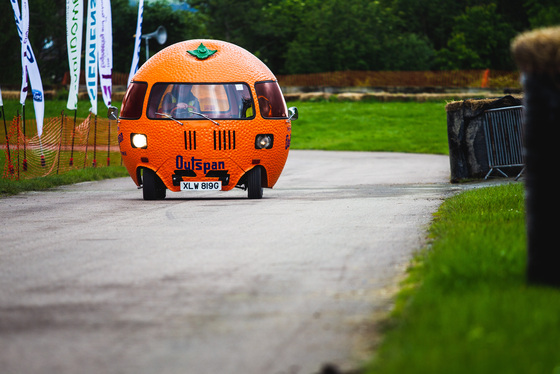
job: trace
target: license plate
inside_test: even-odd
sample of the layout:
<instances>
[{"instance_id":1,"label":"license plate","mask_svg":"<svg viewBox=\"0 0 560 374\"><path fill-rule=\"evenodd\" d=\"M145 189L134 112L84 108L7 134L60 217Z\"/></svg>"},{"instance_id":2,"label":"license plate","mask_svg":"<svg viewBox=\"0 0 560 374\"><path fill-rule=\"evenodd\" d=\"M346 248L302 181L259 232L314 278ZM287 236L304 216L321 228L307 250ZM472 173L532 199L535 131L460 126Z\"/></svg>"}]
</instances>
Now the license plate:
<instances>
[{"instance_id":1,"label":"license plate","mask_svg":"<svg viewBox=\"0 0 560 374\"><path fill-rule=\"evenodd\" d=\"M190 181L186 182L181 180L180 185L181 191L212 191L221 190L221 181L206 181L196 182Z\"/></svg>"}]
</instances>

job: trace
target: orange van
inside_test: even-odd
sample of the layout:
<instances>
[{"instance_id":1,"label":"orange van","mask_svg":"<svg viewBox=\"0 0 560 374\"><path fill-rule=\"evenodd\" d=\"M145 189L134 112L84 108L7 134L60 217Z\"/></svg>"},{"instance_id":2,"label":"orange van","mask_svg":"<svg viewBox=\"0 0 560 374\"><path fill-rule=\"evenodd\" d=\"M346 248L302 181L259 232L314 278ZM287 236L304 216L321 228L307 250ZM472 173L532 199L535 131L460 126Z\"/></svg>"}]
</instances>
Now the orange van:
<instances>
[{"instance_id":1,"label":"orange van","mask_svg":"<svg viewBox=\"0 0 560 374\"><path fill-rule=\"evenodd\" d=\"M190 40L171 45L150 58L136 73L124 96L118 123L118 139L123 162L134 182L143 189L143 199L148 200L165 199L167 190L193 194L198 191L227 191L237 187L248 191L248 198L257 199L262 197L264 188L272 188L278 180L287 159L291 140L291 121L298 118L297 107L288 109L276 78L263 62L246 50L233 44L216 40ZM117 119L117 109L112 106L109 110L109 118Z\"/></svg>"}]
</instances>

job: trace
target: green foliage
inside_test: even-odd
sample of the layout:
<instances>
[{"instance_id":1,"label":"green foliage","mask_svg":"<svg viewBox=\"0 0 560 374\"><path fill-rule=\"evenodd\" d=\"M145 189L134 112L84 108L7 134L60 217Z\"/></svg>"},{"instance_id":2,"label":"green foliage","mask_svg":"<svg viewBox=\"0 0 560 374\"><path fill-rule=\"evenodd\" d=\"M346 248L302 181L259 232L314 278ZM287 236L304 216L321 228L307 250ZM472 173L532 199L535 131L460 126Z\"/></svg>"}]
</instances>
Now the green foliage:
<instances>
[{"instance_id":1,"label":"green foliage","mask_svg":"<svg viewBox=\"0 0 560 374\"><path fill-rule=\"evenodd\" d=\"M174 10L166 0L159 0L155 2L144 2L142 33L146 34L155 31L160 25L166 28L168 37L165 45L159 45L154 39L150 39L149 44L150 57L165 47L183 40L208 37L206 30L206 23L204 15L183 10ZM130 5L129 0L112 0L113 16L113 42L115 46L113 50L114 66L114 71L129 73L132 60L138 7ZM143 39L141 43L140 65L145 62L145 49L146 43Z\"/></svg>"},{"instance_id":2,"label":"green foliage","mask_svg":"<svg viewBox=\"0 0 560 374\"><path fill-rule=\"evenodd\" d=\"M527 0L525 4L531 28L558 26L560 23L560 8L556 0Z\"/></svg>"},{"instance_id":3,"label":"green foliage","mask_svg":"<svg viewBox=\"0 0 560 374\"><path fill-rule=\"evenodd\" d=\"M169 45L182 40L208 37L230 41L247 49L259 57L277 74L286 74L349 70L416 70L484 68L497 69L515 69L509 51L509 43L516 34L533 28L560 24L560 4L555 0L472 0L464 1L442 0L424 1L408 0L279 0L272 2L265 0L180 0L192 6L196 11L175 10L167 0L145 2L143 33L153 32L160 25L167 27L168 41L162 46L151 40L150 55ZM45 0L30 3L31 17L30 40L37 57L45 86L60 84L67 69L67 62L64 0ZM132 59L138 5L127 0L112 0L114 71L128 73ZM2 54L0 85L18 87L21 80L20 46L9 0L0 3L0 22L3 32L0 36L0 47ZM145 42L142 42L140 64L145 60Z\"/></svg>"},{"instance_id":4,"label":"green foliage","mask_svg":"<svg viewBox=\"0 0 560 374\"><path fill-rule=\"evenodd\" d=\"M36 58L39 63L39 69L45 81L60 81L64 72L69 69L60 61L67 61L66 42L65 14L66 6L65 0L44 0L42 1L31 1L29 5L30 13L30 21L29 40ZM4 87L8 84L21 85L21 46L11 5L11 1L0 1L0 30L0 49L2 53L2 62L0 70L0 84ZM60 46L60 48L53 47L49 48L44 48L46 42L52 42L54 46ZM21 10L21 1L18 2Z\"/></svg>"},{"instance_id":5,"label":"green foliage","mask_svg":"<svg viewBox=\"0 0 560 374\"><path fill-rule=\"evenodd\" d=\"M416 257L388 328L386 337L373 364L368 368L367 373L482 373L556 373L560 366L557 350L559 342L560 321L557 311L560 306L560 292L556 289L528 286L525 279L526 255L525 218L523 184L517 183L465 192L445 201L438 212L430 232L433 238L431 246Z\"/></svg>"},{"instance_id":6,"label":"green foliage","mask_svg":"<svg viewBox=\"0 0 560 374\"><path fill-rule=\"evenodd\" d=\"M509 47L510 41L516 34L511 25L504 21L502 16L498 13L496 4L489 4L480 6L468 7L465 12L454 19L455 23L446 47L438 51L438 60L444 69L478 69L491 68L504 70L515 69L509 56Z\"/></svg>"},{"instance_id":7,"label":"green foliage","mask_svg":"<svg viewBox=\"0 0 560 374\"><path fill-rule=\"evenodd\" d=\"M287 42L284 53L285 65L278 72L283 73L308 73L330 71L359 70L428 70L433 52L430 42L425 38L412 33L395 34L394 29L398 21L389 8L385 8L378 2L367 2L360 0L333 1L308 1L306 7L300 7L298 12L292 13L291 20L293 35Z\"/></svg>"},{"instance_id":8,"label":"green foliage","mask_svg":"<svg viewBox=\"0 0 560 374\"><path fill-rule=\"evenodd\" d=\"M514 69L509 50L509 42L516 34L529 28L528 10L532 11L537 19L543 7L533 0L491 1L474 0L466 1L435 0L428 2L419 2L415 0L381 0L377 1L355 0L309 0L304 2L295 0L280 0L272 4L265 0L247 0L238 3L245 9L242 15L236 13L225 17L226 10L232 7L231 2L226 0L198 0L190 2L212 19L212 34L241 45L256 53L278 74L307 73L348 70L412 70L488 68L495 69ZM559 4L547 4L548 14L555 14L555 9L560 9Z\"/></svg>"}]
</instances>

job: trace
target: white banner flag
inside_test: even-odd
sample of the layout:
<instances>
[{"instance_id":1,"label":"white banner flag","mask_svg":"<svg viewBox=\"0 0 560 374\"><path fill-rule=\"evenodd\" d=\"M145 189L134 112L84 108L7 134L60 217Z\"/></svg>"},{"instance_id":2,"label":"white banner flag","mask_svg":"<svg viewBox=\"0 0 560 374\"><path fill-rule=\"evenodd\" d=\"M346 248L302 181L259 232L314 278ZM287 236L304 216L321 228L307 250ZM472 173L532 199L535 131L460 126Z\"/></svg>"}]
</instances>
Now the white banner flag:
<instances>
[{"instance_id":1,"label":"white banner flag","mask_svg":"<svg viewBox=\"0 0 560 374\"><path fill-rule=\"evenodd\" d=\"M42 82L38 66L30 43L27 41L27 45L24 53L26 70L25 68L23 73L28 75L32 90L34 105L37 127L37 133L39 137L42 135L42 131L44 118L44 96ZM13 8L16 25L20 39L23 42L24 37L23 32L23 22L22 17L20 14L19 6L17 0L10 0ZM26 14L29 14L28 9L27 1L24 1L23 7L24 6ZM27 34L25 36L27 39Z\"/></svg>"},{"instance_id":2,"label":"white banner flag","mask_svg":"<svg viewBox=\"0 0 560 374\"><path fill-rule=\"evenodd\" d=\"M100 82L103 99L107 107L111 106L112 86L112 21L110 0L100 0L100 11L101 15L99 27L99 41L98 46L99 66Z\"/></svg>"},{"instance_id":3,"label":"white banner flag","mask_svg":"<svg viewBox=\"0 0 560 374\"><path fill-rule=\"evenodd\" d=\"M87 90L91 105L90 111L97 116L98 75L98 69L97 36L98 32L97 21L97 0L87 0L88 4L87 19L86 41L85 54L85 77Z\"/></svg>"},{"instance_id":4,"label":"white banner flag","mask_svg":"<svg viewBox=\"0 0 560 374\"><path fill-rule=\"evenodd\" d=\"M20 25L21 29L21 54L22 76L22 81L20 95L20 104L24 106L28 92L27 65L27 52L29 41L28 43L29 25L29 15L28 0L22 0L22 4L21 15L20 14L21 21Z\"/></svg>"},{"instance_id":5,"label":"white banner flag","mask_svg":"<svg viewBox=\"0 0 560 374\"><path fill-rule=\"evenodd\" d=\"M76 110L77 108L81 62L82 39L83 21L83 7L82 0L66 0L66 11L67 43L70 79L70 84L67 108L71 110Z\"/></svg>"},{"instance_id":6,"label":"white banner flag","mask_svg":"<svg viewBox=\"0 0 560 374\"><path fill-rule=\"evenodd\" d=\"M138 13L137 24L135 38L135 43L132 63L128 79L127 87L129 85L134 75L138 71L140 49L141 43L141 38L143 18L143 0L139 0Z\"/></svg>"},{"instance_id":7,"label":"white banner flag","mask_svg":"<svg viewBox=\"0 0 560 374\"><path fill-rule=\"evenodd\" d=\"M2 96L1 91L1 86L0 88L0 107L3 106Z\"/></svg>"}]
</instances>

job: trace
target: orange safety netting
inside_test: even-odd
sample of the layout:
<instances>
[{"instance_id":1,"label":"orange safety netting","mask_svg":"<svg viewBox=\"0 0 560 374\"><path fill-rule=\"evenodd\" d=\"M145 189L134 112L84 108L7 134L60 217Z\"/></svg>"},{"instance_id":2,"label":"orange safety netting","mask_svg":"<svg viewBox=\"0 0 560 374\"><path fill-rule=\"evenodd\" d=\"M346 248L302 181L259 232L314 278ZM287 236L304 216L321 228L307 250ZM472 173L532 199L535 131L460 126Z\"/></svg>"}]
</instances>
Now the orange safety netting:
<instances>
[{"instance_id":1,"label":"orange safety netting","mask_svg":"<svg viewBox=\"0 0 560 374\"><path fill-rule=\"evenodd\" d=\"M62 114L57 118L45 118L43 126L43 132L40 138L36 133L36 120L28 120L24 122L22 116L15 116L8 130L7 141L4 147L5 159L3 177L11 179L27 179L40 177L52 174L61 174L70 170L109 165L121 165L120 155L111 157L111 152L118 152L117 129L117 122L102 118L98 118L91 114L85 119L78 119L74 123L74 118ZM98 161L103 158L103 162Z\"/></svg>"},{"instance_id":2,"label":"orange safety netting","mask_svg":"<svg viewBox=\"0 0 560 374\"><path fill-rule=\"evenodd\" d=\"M310 74L276 75L281 86L336 87L430 87L463 88L479 87L486 88L520 88L519 78L520 74L516 71L502 71L486 69L472 70L428 71L345 71L314 73ZM113 72L113 86L127 86L128 74ZM69 83L69 73L67 72L63 81L63 85ZM84 100L88 95L83 92ZM86 75L82 72L82 81Z\"/></svg>"},{"instance_id":3,"label":"orange safety netting","mask_svg":"<svg viewBox=\"0 0 560 374\"><path fill-rule=\"evenodd\" d=\"M428 71L344 71L320 73L291 75L277 75L278 80L281 86L334 87L430 87L463 88L481 87L488 88L520 88L519 72L487 70Z\"/></svg>"}]
</instances>

